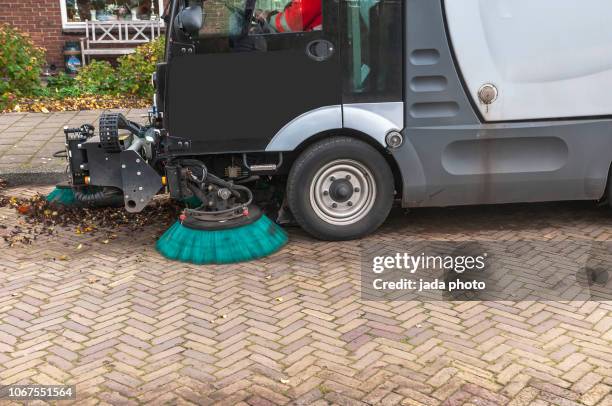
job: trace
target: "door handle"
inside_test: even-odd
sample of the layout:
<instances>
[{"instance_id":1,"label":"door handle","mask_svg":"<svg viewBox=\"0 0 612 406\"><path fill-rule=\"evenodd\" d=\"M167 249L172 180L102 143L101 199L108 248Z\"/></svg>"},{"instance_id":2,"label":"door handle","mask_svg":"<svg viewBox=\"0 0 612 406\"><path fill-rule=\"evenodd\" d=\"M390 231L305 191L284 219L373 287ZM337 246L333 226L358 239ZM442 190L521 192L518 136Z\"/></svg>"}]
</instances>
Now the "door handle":
<instances>
[{"instance_id":1,"label":"door handle","mask_svg":"<svg viewBox=\"0 0 612 406\"><path fill-rule=\"evenodd\" d=\"M314 60L319 62L324 61L330 58L334 54L335 48L333 44L329 40L319 39L310 42L306 47L306 53L308 57Z\"/></svg>"}]
</instances>

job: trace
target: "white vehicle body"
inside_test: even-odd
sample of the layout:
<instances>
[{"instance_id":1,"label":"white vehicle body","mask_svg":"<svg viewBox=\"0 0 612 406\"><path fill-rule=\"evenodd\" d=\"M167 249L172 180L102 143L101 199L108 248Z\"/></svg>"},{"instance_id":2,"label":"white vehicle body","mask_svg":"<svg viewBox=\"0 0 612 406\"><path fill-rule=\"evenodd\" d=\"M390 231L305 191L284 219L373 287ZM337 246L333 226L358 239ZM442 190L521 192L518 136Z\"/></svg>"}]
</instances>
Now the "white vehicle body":
<instances>
[{"instance_id":1,"label":"white vehicle body","mask_svg":"<svg viewBox=\"0 0 612 406\"><path fill-rule=\"evenodd\" d=\"M612 46L612 1L606 0L445 0L445 7L448 27L458 65L473 99L478 100L478 89L485 84L493 84L498 90L498 99L489 106L479 103L480 114L488 121L526 120L609 115L612 110Z\"/></svg>"}]
</instances>

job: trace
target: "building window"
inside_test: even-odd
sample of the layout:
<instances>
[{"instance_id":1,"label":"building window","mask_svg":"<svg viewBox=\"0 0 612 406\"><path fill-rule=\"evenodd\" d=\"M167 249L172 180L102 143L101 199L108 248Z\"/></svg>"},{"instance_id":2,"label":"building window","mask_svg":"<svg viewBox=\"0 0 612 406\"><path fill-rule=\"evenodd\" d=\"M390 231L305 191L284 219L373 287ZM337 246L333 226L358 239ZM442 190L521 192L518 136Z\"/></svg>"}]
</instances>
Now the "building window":
<instances>
[{"instance_id":1,"label":"building window","mask_svg":"<svg viewBox=\"0 0 612 406\"><path fill-rule=\"evenodd\" d=\"M152 20L159 19L163 11L164 4L162 0L59 0L61 9L62 19L62 24L64 29L83 29L85 21L115 21Z\"/></svg>"}]
</instances>

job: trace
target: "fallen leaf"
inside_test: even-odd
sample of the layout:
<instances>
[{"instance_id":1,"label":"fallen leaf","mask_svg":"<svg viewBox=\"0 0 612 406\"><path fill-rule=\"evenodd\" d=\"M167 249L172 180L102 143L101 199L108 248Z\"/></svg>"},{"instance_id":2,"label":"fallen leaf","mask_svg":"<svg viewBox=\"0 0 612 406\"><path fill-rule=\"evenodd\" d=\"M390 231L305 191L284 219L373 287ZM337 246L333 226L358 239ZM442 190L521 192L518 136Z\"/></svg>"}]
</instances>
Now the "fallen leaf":
<instances>
[{"instance_id":1,"label":"fallen leaf","mask_svg":"<svg viewBox=\"0 0 612 406\"><path fill-rule=\"evenodd\" d=\"M283 300L283 298L281 297L277 297L275 300L279 302L282 302Z\"/></svg>"},{"instance_id":2,"label":"fallen leaf","mask_svg":"<svg viewBox=\"0 0 612 406\"><path fill-rule=\"evenodd\" d=\"M105 240L103 240L102 243L104 244L108 244L109 242L109 240L107 239Z\"/></svg>"},{"instance_id":3,"label":"fallen leaf","mask_svg":"<svg viewBox=\"0 0 612 406\"><path fill-rule=\"evenodd\" d=\"M50 112L49 111L46 107L42 107L40 110L41 112L46 114Z\"/></svg>"},{"instance_id":4,"label":"fallen leaf","mask_svg":"<svg viewBox=\"0 0 612 406\"><path fill-rule=\"evenodd\" d=\"M288 384L290 381L289 379L285 379L281 378L280 381L280 382L284 384Z\"/></svg>"},{"instance_id":5,"label":"fallen leaf","mask_svg":"<svg viewBox=\"0 0 612 406\"><path fill-rule=\"evenodd\" d=\"M63 261L67 261L68 260L68 256L66 255L61 255L59 258L59 260Z\"/></svg>"},{"instance_id":6,"label":"fallen leaf","mask_svg":"<svg viewBox=\"0 0 612 406\"><path fill-rule=\"evenodd\" d=\"M82 249L83 245L81 244L80 244L75 248L78 250Z\"/></svg>"}]
</instances>

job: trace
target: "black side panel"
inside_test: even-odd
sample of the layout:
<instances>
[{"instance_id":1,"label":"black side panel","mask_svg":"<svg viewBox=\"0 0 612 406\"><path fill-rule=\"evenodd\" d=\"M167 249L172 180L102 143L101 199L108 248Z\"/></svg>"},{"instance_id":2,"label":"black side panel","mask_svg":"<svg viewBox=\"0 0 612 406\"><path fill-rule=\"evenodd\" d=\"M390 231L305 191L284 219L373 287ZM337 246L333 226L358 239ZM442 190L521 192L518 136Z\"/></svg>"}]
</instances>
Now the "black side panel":
<instances>
[{"instance_id":1,"label":"black side panel","mask_svg":"<svg viewBox=\"0 0 612 406\"><path fill-rule=\"evenodd\" d=\"M442 0L407 0L406 9L406 71L405 86L406 108L406 127L470 124L475 124L479 121L465 93L453 59L451 45L446 33Z\"/></svg>"},{"instance_id":2,"label":"black side panel","mask_svg":"<svg viewBox=\"0 0 612 406\"><path fill-rule=\"evenodd\" d=\"M305 112L324 106L339 104L340 95L339 70L338 64L331 62L318 62L305 57L305 50L283 50L270 52L250 52L203 54L178 57L170 63L168 98L166 105L170 125L169 132L171 136L191 140L191 153L263 151L272 138L284 125Z\"/></svg>"}]
</instances>

